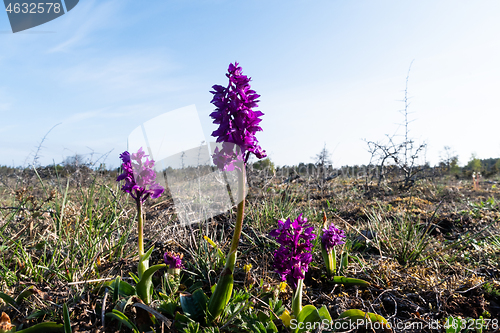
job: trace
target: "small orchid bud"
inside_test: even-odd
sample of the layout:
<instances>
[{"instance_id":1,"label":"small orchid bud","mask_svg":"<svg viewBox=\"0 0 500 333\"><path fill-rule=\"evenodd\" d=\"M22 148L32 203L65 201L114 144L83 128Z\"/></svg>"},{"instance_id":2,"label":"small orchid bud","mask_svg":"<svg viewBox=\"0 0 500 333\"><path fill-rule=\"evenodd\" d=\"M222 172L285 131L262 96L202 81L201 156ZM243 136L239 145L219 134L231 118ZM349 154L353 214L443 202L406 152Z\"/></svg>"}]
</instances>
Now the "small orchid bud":
<instances>
[{"instance_id":1,"label":"small orchid bud","mask_svg":"<svg viewBox=\"0 0 500 333\"><path fill-rule=\"evenodd\" d=\"M176 253L168 251L164 254L164 261L167 266L167 271L169 274L178 275L180 274L180 270L185 267L184 266L182 262L183 254Z\"/></svg>"},{"instance_id":2,"label":"small orchid bud","mask_svg":"<svg viewBox=\"0 0 500 333\"><path fill-rule=\"evenodd\" d=\"M332 224L327 228L322 229L323 233L321 237L321 245L322 255L325 262L326 269L328 274L332 276L336 273L336 255L335 246L340 245L346 243L341 239L346 237L344 231L337 228Z\"/></svg>"}]
</instances>

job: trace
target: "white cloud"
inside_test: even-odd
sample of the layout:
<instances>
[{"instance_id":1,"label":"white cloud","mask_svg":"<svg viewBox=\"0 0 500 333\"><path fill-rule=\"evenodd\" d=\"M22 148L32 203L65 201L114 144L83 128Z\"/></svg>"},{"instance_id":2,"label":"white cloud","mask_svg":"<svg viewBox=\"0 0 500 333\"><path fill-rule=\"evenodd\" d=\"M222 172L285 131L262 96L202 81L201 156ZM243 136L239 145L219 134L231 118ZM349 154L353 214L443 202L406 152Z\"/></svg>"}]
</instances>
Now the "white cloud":
<instances>
[{"instance_id":1,"label":"white cloud","mask_svg":"<svg viewBox=\"0 0 500 333\"><path fill-rule=\"evenodd\" d=\"M132 98L144 98L159 97L168 92L177 91L183 87L179 80L173 77L172 72L177 69L176 65L168 61L168 56L156 53L148 54L138 52L130 53L126 55L92 58L85 61L59 71L57 75L59 80L73 86L77 90L85 91L90 96L100 97L104 99L119 100L128 100Z\"/></svg>"}]
</instances>

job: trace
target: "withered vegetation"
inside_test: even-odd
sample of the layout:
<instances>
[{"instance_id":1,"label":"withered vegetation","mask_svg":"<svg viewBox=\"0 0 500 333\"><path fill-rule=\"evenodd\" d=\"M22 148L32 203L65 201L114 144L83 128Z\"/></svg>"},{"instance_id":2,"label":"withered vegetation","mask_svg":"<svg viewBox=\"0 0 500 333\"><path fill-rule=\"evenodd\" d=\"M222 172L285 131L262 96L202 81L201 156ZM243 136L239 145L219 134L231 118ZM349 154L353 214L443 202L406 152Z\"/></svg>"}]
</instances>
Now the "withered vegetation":
<instances>
[{"instance_id":1,"label":"withered vegetation","mask_svg":"<svg viewBox=\"0 0 500 333\"><path fill-rule=\"evenodd\" d=\"M294 170L249 169L247 205L235 279L236 289L246 288L256 295L279 284L279 277L273 270L273 252L277 245L267 236L280 219L293 218L302 213L315 225L317 235L321 232L324 212L329 220L345 230L349 241L336 253L349 252L349 264L342 275L367 280L371 285L365 288L332 284L326 274L318 243L305 282L304 304L326 305L334 319L345 309L358 309L379 314L393 322L422 322L424 328L412 331L431 332L430 320L442 321L449 316L500 318L500 187L493 178L481 180L475 189L469 176L462 178L434 172L408 186L400 187L389 179L377 186L378 178L372 183L367 177L329 176L327 172L310 175ZM0 301L0 312L7 313L15 325L25 327L47 320L62 322L62 304L68 304L73 332L114 332L119 330L117 323L106 318L103 328L103 314L114 309L105 282L120 276L126 280L137 267L135 204L121 192L115 180L118 171L94 170L83 167L73 170L51 167L26 170L2 167L0 173L0 291L14 298L27 288L33 285L32 294L17 305ZM194 285L201 286L208 294L223 266L202 237L207 236L226 253L236 215L236 209L202 222L180 227L172 197L168 195L146 203L146 247L155 246L152 263L160 262L166 250L183 253L189 272L181 287L189 290ZM291 298L289 288L278 296L289 309ZM242 268L251 263L253 268L247 274ZM128 315L133 318L136 308L129 308ZM287 332L285 326L279 325L280 331Z\"/></svg>"}]
</instances>

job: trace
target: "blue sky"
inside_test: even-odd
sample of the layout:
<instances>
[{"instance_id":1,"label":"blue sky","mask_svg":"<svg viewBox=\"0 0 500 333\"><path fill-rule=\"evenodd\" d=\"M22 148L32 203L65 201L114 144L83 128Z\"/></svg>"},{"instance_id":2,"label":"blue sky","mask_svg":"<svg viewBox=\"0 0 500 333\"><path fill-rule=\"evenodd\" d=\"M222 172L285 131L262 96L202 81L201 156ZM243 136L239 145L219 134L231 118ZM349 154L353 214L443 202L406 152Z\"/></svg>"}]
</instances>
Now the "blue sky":
<instances>
[{"instance_id":1,"label":"blue sky","mask_svg":"<svg viewBox=\"0 0 500 333\"><path fill-rule=\"evenodd\" d=\"M166 112L195 104L206 136L215 128L208 115L212 112L210 88L215 84L226 84L225 73L230 62L239 61L246 75L252 77L252 86L261 96L260 110L265 113L258 139L273 161L280 166L308 162L326 145L336 166L368 163L370 157L364 140L384 140L385 134L403 134L401 110L407 72L412 61L408 87L411 137L417 142L427 142L426 159L432 164L437 164L444 146L452 146L463 165L474 152L479 158L500 157L499 112L498 96L500 85L500 0L465 1L408 0L324 1L229 1L221 0L189 1L82 0L73 10L59 18L24 32L12 34L6 12L0 14L0 165L25 166L32 162L36 148L46 133L55 125L59 124L47 135L40 153L40 162L44 164L59 163L67 156L94 153L94 157L112 151L105 162L109 166L119 166L118 155L127 148L127 137L138 125ZM165 124L164 131L174 128L176 124Z\"/></svg>"}]
</instances>

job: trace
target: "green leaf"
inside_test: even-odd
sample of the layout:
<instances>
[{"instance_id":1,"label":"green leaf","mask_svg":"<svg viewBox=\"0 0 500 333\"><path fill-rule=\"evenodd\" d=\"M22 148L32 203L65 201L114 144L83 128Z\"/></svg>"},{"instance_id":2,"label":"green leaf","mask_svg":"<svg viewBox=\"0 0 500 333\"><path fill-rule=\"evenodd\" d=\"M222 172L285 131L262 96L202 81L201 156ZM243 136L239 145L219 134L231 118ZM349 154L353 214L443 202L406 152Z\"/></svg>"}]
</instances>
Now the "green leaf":
<instances>
[{"instance_id":1,"label":"green leaf","mask_svg":"<svg viewBox=\"0 0 500 333\"><path fill-rule=\"evenodd\" d=\"M321 321L321 318L319 313L317 309L312 305L307 305L303 307L301 311L297 317L297 323L312 323L316 322ZM294 333L298 333L307 331L306 326L304 324L302 328L297 327L294 331Z\"/></svg>"},{"instance_id":2,"label":"green leaf","mask_svg":"<svg viewBox=\"0 0 500 333\"><path fill-rule=\"evenodd\" d=\"M370 285L368 282L361 279L352 278L348 278L343 276L334 276L331 282L335 283L335 284L354 285L364 286L368 286Z\"/></svg>"},{"instance_id":3,"label":"green leaf","mask_svg":"<svg viewBox=\"0 0 500 333\"><path fill-rule=\"evenodd\" d=\"M37 310L35 311L25 318L27 320L35 319L38 318L43 317L49 314L49 312L45 310Z\"/></svg>"},{"instance_id":4,"label":"green leaf","mask_svg":"<svg viewBox=\"0 0 500 333\"><path fill-rule=\"evenodd\" d=\"M265 323L259 322L252 324L254 330L257 332L262 333L267 333L266 325L263 324Z\"/></svg>"},{"instance_id":5,"label":"green leaf","mask_svg":"<svg viewBox=\"0 0 500 333\"><path fill-rule=\"evenodd\" d=\"M115 302L117 301L119 297L120 287L120 283L121 279L118 275L114 281L113 286L113 302Z\"/></svg>"},{"instance_id":6,"label":"green leaf","mask_svg":"<svg viewBox=\"0 0 500 333\"><path fill-rule=\"evenodd\" d=\"M348 253L344 250L344 251L341 256L341 261L339 269L340 274L344 274L342 273L347 269L348 265L348 257L349 257Z\"/></svg>"},{"instance_id":7,"label":"green leaf","mask_svg":"<svg viewBox=\"0 0 500 333\"><path fill-rule=\"evenodd\" d=\"M43 322L22 330L16 332L19 333L64 333L64 328L62 324L58 324L54 322Z\"/></svg>"},{"instance_id":8,"label":"green leaf","mask_svg":"<svg viewBox=\"0 0 500 333\"><path fill-rule=\"evenodd\" d=\"M367 318L372 321L377 321L383 323L387 323L387 320L383 317L377 314L371 313L366 313L361 310L353 309L345 311L338 317L341 318L347 317L351 318L362 319L366 317Z\"/></svg>"},{"instance_id":9,"label":"green leaf","mask_svg":"<svg viewBox=\"0 0 500 333\"><path fill-rule=\"evenodd\" d=\"M210 316L210 320L213 320L220 316L226 306L231 298L234 282L233 272L234 270L236 259L236 251L234 251L229 254L227 258L225 267L221 273L221 275L213 293L210 298L208 306L208 311Z\"/></svg>"},{"instance_id":10,"label":"green leaf","mask_svg":"<svg viewBox=\"0 0 500 333\"><path fill-rule=\"evenodd\" d=\"M190 318L194 320L199 320L205 317L205 312L208 299L201 289L198 289L192 294L186 292L180 293L180 303L184 314Z\"/></svg>"},{"instance_id":11,"label":"green leaf","mask_svg":"<svg viewBox=\"0 0 500 333\"><path fill-rule=\"evenodd\" d=\"M483 316L480 316L476 323L477 323L476 326L476 333L481 333L483 332L483 328L484 322Z\"/></svg>"},{"instance_id":12,"label":"green leaf","mask_svg":"<svg viewBox=\"0 0 500 333\"><path fill-rule=\"evenodd\" d=\"M227 266L222 272L219 280L213 293L210 298L208 306L208 310L210 315L210 320L216 319L223 311L225 307L229 301L231 297L233 288L234 280L232 272Z\"/></svg>"},{"instance_id":13,"label":"green leaf","mask_svg":"<svg viewBox=\"0 0 500 333\"><path fill-rule=\"evenodd\" d=\"M195 322L190 322L187 326L183 331L185 333L198 333L200 332L199 327L199 323Z\"/></svg>"},{"instance_id":14,"label":"green leaf","mask_svg":"<svg viewBox=\"0 0 500 333\"><path fill-rule=\"evenodd\" d=\"M385 318L379 315L372 313L366 313L361 310L356 309L353 309L345 311L338 317L341 318L346 318L346 320L354 321L361 320L365 319L365 320L373 322L379 322L386 325L381 325L386 327L386 329L390 329L390 326Z\"/></svg>"},{"instance_id":15,"label":"green leaf","mask_svg":"<svg viewBox=\"0 0 500 333\"><path fill-rule=\"evenodd\" d=\"M326 319L329 322L333 321L332 320L331 316L326 306L324 304L318 311L319 314L322 320Z\"/></svg>"},{"instance_id":16,"label":"green leaf","mask_svg":"<svg viewBox=\"0 0 500 333\"><path fill-rule=\"evenodd\" d=\"M253 332L258 333L267 333L267 332L266 328L262 322L258 322L256 323L252 323L252 327L251 327Z\"/></svg>"},{"instance_id":17,"label":"green leaf","mask_svg":"<svg viewBox=\"0 0 500 333\"><path fill-rule=\"evenodd\" d=\"M130 285L127 281L120 280L119 287L119 295L125 297L136 295L136 291L134 286ZM114 291L115 293L115 289L116 279L114 280L105 282L103 285L108 287Z\"/></svg>"},{"instance_id":18,"label":"green leaf","mask_svg":"<svg viewBox=\"0 0 500 333\"><path fill-rule=\"evenodd\" d=\"M177 308L177 302L172 300L166 300L162 302L161 301L159 308L160 311L168 315L169 316L173 317Z\"/></svg>"},{"instance_id":19,"label":"green leaf","mask_svg":"<svg viewBox=\"0 0 500 333\"><path fill-rule=\"evenodd\" d=\"M165 301L171 301L171 296L165 294L161 292L158 293L161 298Z\"/></svg>"},{"instance_id":20,"label":"green leaf","mask_svg":"<svg viewBox=\"0 0 500 333\"><path fill-rule=\"evenodd\" d=\"M17 308L18 305L14 299L8 295L2 292L0 292L0 298L4 300L5 302L9 304L15 308Z\"/></svg>"},{"instance_id":21,"label":"green leaf","mask_svg":"<svg viewBox=\"0 0 500 333\"><path fill-rule=\"evenodd\" d=\"M67 333L72 333L70 318L70 317L67 305L65 302L63 305L63 316L64 332Z\"/></svg>"},{"instance_id":22,"label":"green leaf","mask_svg":"<svg viewBox=\"0 0 500 333\"><path fill-rule=\"evenodd\" d=\"M115 309L113 309L111 313L106 313L106 316L116 319L133 331L135 333L139 333L139 331L135 324L124 314L121 312Z\"/></svg>"},{"instance_id":23,"label":"green leaf","mask_svg":"<svg viewBox=\"0 0 500 333\"><path fill-rule=\"evenodd\" d=\"M136 291L135 287L134 287L125 281L120 281L119 288L119 294L122 296L131 296L136 295Z\"/></svg>"},{"instance_id":24,"label":"green leaf","mask_svg":"<svg viewBox=\"0 0 500 333\"><path fill-rule=\"evenodd\" d=\"M37 293L37 291L34 286L29 286L21 292L18 296L15 301L17 304L21 304L23 301L23 300L32 295L36 293Z\"/></svg>"},{"instance_id":25,"label":"green leaf","mask_svg":"<svg viewBox=\"0 0 500 333\"><path fill-rule=\"evenodd\" d=\"M278 331L277 327L276 326L273 321L269 321L266 328L267 333L277 333Z\"/></svg>"},{"instance_id":26,"label":"green leaf","mask_svg":"<svg viewBox=\"0 0 500 333\"><path fill-rule=\"evenodd\" d=\"M323 245L321 245L321 251L323 259L325 264L326 270L328 275L334 275L336 270L336 257L335 259L336 254L335 251L327 252Z\"/></svg>"},{"instance_id":27,"label":"green leaf","mask_svg":"<svg viewBox=\"0 0 500 333\"><path fill-rule=\"evenodd\" d=\"M194 322L194 321L185 315L181 314L182 313L177 312L174 319L174 326L176 330L180 331L187 327L188 324Z\"/></svg>"},{"instance_id":28,"label":"green leaf","mask_svg":"<svg viewBox=\"0 0 500 333\"><path fill-rule=\"evenodd\" d=\"M136 284L139 283L139 277L133 273L131 272L129 272L129 274L133 279Z\"/></svg>"},{"instance_id":29,"label":"green leaf","mask_svg":"<svg viewBox=\"0 0 500 333\"><path fill-rule=\"evenodd\" d=\"M257 316L258 319L262 322L268 322L270 318L270 316L269 316L263 312L262 311L258 311Z\"/></svg>"},{"instance_id":30,"label":"green leaf","mask_svg":"<svg viewBox=\"0 0 500 333\"><path fill-rule=\"evenodd\" d=\"M203 288L204 284L202 281L198 280L196 280L187 290L187 291L192 293L196 290L200 288ZM215 289L215 285L211 287L212 294Z\"/></svg>"},{"instance_id":31,"label":"green leaf","mask_svg":"<svg viewBox=\"0 0 500 333\"><path fill-rule=\"evenodd\" d=\"M154 247L152 247L143 255L139 255L139 259L138 266L137 271L138 269L138 274L140 281L143 277L143 274L144 276L146 270L149 269L149 256L150 258L152 252L154 249Z\"/></svg>"},{"instance_id":32,"label":"green leaf","mask_svg":"<svg viewBox=\"0 0 500 333\"><path fill-rule=\"evenodd\" d=\"M152 276L157 270L166 267L166 264L159 264L151 267L146 270L143 275L136 287L137 295L148 305L151 301L152 278Z\"/></svg>"},{"instance_id":33,"label":"green leaf","mask_svg":"<svg viewBox=\"0 0 500 333\"><path fill-rule=\"evenodd\" d=\"M206 310L209 299L208 298L201 288L199 289L198 289L192 294L193 296L200 306L204 311Z\"/></svg>"},{"instance_id":34,"label":"green leaf","mask_svg":"<svg viewBox=\"0 0 500 333\"><path fill-rule=\"evenodd\" d=\"M127 306L132 305L135 301L135 295L133 296L129 296L128 298L124 299L121 300L117 302L114 308L115 309L121 312L125 312Z\"/></svg>"},{"instance_id":35,"label":"green leaf","mask_svg":"<svg viewBox=\"0 0 500 333\"><path fill-rule=\"evenodd\" d=\"M144 255L141 259L143 260L141 261L144 261L149 260L150 256L151 256L152 252L154 249L154 247L151 247Z\"/></svg>"},{"instance_id":36,"label":"green leaf","mask_svg":"<svg viewBox=\"0 0 500 333\"><path fill-rule=\"evenodd\" d=\"M462 327L466 327L467 325L467 321L466 319L454 318L453 316L449 316L451 317L448 317L444 327L445 327L446 331L446 333L458 333L462 331Z\"/></svg>"},{"instance_id":37,"label":"green leaf","mask_svg":"<svg viewBox=\"0 0 500 333\"><path fill-rule=\"evenodd\" d=\"M271 314L272 320L277 320L282 315L285 310L285 308L283 305L281 300L274 300L271 298L269 298L269 307L272 311Z\"/></svg>"}]
</instances>

